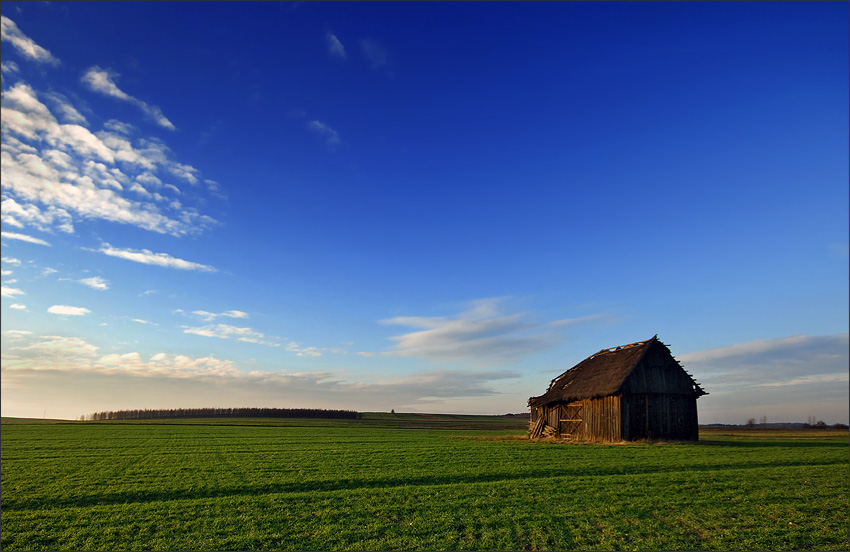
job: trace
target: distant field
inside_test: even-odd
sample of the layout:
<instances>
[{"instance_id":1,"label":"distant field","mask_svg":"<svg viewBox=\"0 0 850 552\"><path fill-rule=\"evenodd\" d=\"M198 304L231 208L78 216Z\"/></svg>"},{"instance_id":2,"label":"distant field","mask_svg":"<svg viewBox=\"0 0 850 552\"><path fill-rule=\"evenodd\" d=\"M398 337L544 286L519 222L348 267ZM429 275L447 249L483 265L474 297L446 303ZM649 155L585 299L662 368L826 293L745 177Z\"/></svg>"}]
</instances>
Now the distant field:
<instances>
[{"instance_id":1,"label":"distant field","mask_svg":"<svg viewBox=\"0 0 850 552\"><path fill-rule=\"evenodd\" d=\"M174 550L300 550L385 549L474 550L557 549L848 550L848 431L703 430L699 444L574 445L524 440L525 421L508 417L368 414L359 420L283 419L211 419L135 422L51 422L2 419L2 550Z\"/></svg>"}]
</instances>

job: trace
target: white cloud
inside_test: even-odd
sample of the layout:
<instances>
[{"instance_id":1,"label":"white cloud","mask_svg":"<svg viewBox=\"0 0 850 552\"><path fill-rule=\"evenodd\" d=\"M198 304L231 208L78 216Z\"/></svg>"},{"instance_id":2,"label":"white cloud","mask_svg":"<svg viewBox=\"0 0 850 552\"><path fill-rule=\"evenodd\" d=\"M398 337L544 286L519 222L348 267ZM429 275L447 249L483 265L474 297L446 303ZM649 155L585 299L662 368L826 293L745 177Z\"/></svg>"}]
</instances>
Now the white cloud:
<instances>
[{"instance_id":1,"label":"white cloud","mask_svg":"<svg viewBox=\"0 0 850 552\"><path fill-rule=\"evenodd\" d=\"M18 310L27 310L27 309L26 305L17 303L10 305L10 308Z\"/></svg>"},{"instance_id":2,"label":"white cloud","mask_svg":"<svg viewBox=\"0 0 850 552\"><path fill-rule=\"evenodd\" d=\"M20 204L10 197L4 197L0 203L0 219L2 223L19 228L23 228L27 225L33 226L42 231L48 231L55 228L66 233L73 233L72 216L64 209L50 206L42 210L37 205L30 203Z\"/></svg>"},{"instance_id":3,"label":"white cloud","mask_svg":"<svg viewBox=\"0 0 850 552\"><path fill-rule=\"evenodd\" d=\"M130 103L138 107L158 124L163 127L171 130L175 129L174 125L163 115L159 107L150 105L145 102L134 97L119 89L113 79L118 76L113 72L95 66L88 69L81 79L83 83L89 86L92 90Z\"/></svg>"},{"instance_id":4,"label":"white cloud","mask_svg":"<svg viewBox=\"0 0 850 552\"><path fill-rule=\"evenodd\" d=\"M13 298L18 295L23 295L25 294L22 290L10 287L2 286L0 289L0 296L9 298Z\"/></svg>"},{"instance_id":5,"label":"white cloud","mask_svg":"<svg viewBox=\"0 0 850 552\"><path fill-rule=\"evenodd\" d=\"M78 282L82 284L97 290L106 290L110 288L107 283L102 277L91 277L78 280Z\"/></svg>"},{"instance_id":6,"label":"white cloud","mask_svg":"<svg viewBox=\"0 0 850 552\"><path fill-rule=\"evenodd\" d=\"M20 339L26 336L32 335L34 333L27 330L4 330L2 333L6 334L15 339Z\"/></svg>"},{"instance_id":7,"label":"white cloud","mask_svg":"<svg viewBox=\"0 0 850 552\"><path fill-rule=\"evenodd\" d=\"M210 272L217 271L214 267L173 257L165 253L155 253L146 249L138 250L113 248L109 243L103 243L100 249L91 249L91 251L100 252L107 255L140 263L184 270L194 270Z\"/></svg>"},{"instance_id":8,"label":"white cloud","mask_svg":"<svg viewBox=\"0 0 850 552\"><path fill-rule=\"evenodd\" d=\"M18 233L1 231L0 236L3 238L18 240L41 245L49 246L52 245L44 240L27 235Z\"/></svg>"},{"instance_id":9,"label":"white cloud","mask_svg":"<svg viewBox=\"0 0 850 552\"><path fill-rule=\"evenodd\" d=\"M386 410L402 408L421 410L445 399L494 396L499 393L492 388L495 382L517 378L518 374L508 371L461 371L447 370L422 372L375 381L347 381L339 374L327 371L319 372L240 371L234 362L209 356L196 358L159 352L149 356L135 351L99 354L99 348L79 338L22 335L20 340L29 340L29 344L4 348L2 354L4 389L14 389L14 394L4 394L4 402L24 399L28 396L38 396L40 401L69 396L81 397L68 417L79 417L80 403L93 410L132 408L200 407L224 402L242 406L267 406L271 400L296 407L340 408Z\"/></svg>"},{"instance_id":10,"label":"white cloud","mask_svg":"<svg viewBox=\"0 0 850 552\"><path fill-rule=\"evenodd\" d=\"M11 257L2 257L0 260L5 263L17 266L21 265L21 261L19 259Z\"/></svg>"},{"instance_id":11,"label":"white cloud","mask_svg":"<svg viewBox=\"0 0 850 552\"><path fill-rule=\"evenodd\" d=\"M3 190L2 219L4 223L17 228L32 225L42 230L52 225L65 232L73 233L72 216L76 215L84 219L100 219L132 225L160 233L179 235L200 232L217 221L177 202L160 207L150 202L123 197L123 187L132 187L131 176L114 165L119 162L125 170L140 173L136 180L142 184L160 182L151 172L158 168L181 175L188 180L197 179L199 172L196 168L172 161L170 149L159 141L140 139L135 147L123 134L104 131L94 134L78 124L59 124L31 87L25 83L19 83L2 93L3 150L2 154ZM163 210L174 210L173 215L163 214Z\"/></svg>"},{"instance_id":12,"label":"white cloud","mask_svg":"<svg viewBox=\"0 0 850 552\"><path fill-rule=\"evenodd\" d=\"M50 64L55 66L59 64L59 60L54 57L49 51L35 43L34 41L23 33L12 20L5 16L0 16L0 41L8 42L18 50L21 54L30 59L37 62Z\"/></svg>"},{"instance_id":13,"label":"white cloud","mask_svg":"<svg viewBox=\"0 0 850 552\"><path fill-rule=\"evenodd\" d=\"M14 347L15 350L24 351L31 351L39 354L42 359L59 359L64 358L73 359L77 359L81 357L89 357L97 353L98 347L91 345L81 338L74 337L54 336L51 335L47 336L38 336L39 341L23 346ZM31 331L26 333L30 335Z\"/></svg>"},{"instance_id":14,"label":"white cloud","mask_svg":"<svg viewBox=\"0 0 850 552\"><path fill-rule=\"evenodd\" d=\"M63 305L53 305L47 309L47 312L60 315L81 316L88 314L91 312L89 309L82 307L75 307Z\"/></svg>"},{"instance_id":15,"label":"white cloud","mask_svg":"<svg viewBox=\"0 0 850 552\"><path fill-rule=\"evenodd\" d=\"M308 122L307 127L326 141L329 146L337 146L341 141L336 130L335 130L328 125L318 120L315 120Z\"/></svg>"},{"instance_id":16,"label":"white cloud","mask_svg":"<svg viewBox=\"0 0 850 552\"><path fill-rule=\"evenodd\" d=\"M346 54L345 49L343 45L339 39L332 33L328 32L325 37L327 42L328 52L331 56L340 58L341 59L346 59Z\"/></svg>"}]
</instances>

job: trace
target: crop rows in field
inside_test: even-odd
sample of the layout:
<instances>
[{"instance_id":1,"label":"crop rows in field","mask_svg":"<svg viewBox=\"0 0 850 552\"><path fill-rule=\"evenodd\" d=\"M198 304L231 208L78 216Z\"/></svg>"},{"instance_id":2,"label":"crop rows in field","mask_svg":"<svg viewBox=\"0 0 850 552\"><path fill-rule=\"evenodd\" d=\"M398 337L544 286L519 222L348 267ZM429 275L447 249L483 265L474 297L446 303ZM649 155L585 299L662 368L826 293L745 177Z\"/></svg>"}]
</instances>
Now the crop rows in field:
<instances>
[{"instance_id":1,"label":"crop rows in field","mask_svg":"<svg viewBox=\"0 0 850 552\"><path fill-rule=\"evenodd\" d=\"M848 433L799 438L804 434L713 434L697 444L576 445L526 441L521 430L484 430L485 421L454 418L443 420L448 428L478 423L479 429L440 429L436 421L381 419L358 421L268 421L266 425L232 425L200 421L190 424L144 423L2 424L2 548L7 549L716 549L847 549Z\"/></svg>"}]
</instances>

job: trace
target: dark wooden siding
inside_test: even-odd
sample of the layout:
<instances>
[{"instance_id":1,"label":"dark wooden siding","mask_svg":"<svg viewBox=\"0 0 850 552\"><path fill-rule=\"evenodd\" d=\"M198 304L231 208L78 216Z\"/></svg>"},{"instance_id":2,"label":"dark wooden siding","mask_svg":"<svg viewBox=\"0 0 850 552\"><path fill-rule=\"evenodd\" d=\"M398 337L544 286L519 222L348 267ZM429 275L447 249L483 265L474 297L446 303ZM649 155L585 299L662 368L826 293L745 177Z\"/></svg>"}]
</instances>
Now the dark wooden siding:
<instances>
[{"instance_id":1,"label":"dark wooden siding","mask_svg":"<svg viewBox=\"0 0 850 552\"><path fill-rule=\"evenodd\" d=\"M696 402L696 396L652 393L639 394L623 396L621 409L622 439L627 440L648 439L671 440L698 440L698 424Z\"/></svg>"}]
</instances>

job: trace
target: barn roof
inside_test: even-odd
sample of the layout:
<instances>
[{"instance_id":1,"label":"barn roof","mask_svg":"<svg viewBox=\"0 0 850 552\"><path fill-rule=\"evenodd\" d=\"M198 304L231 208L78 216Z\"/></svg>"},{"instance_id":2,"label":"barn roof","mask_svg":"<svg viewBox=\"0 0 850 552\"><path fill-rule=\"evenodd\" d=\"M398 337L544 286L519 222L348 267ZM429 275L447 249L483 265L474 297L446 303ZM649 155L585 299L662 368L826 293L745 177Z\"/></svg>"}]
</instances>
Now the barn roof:
<instances>
[{"instance_id":1,"label":"barn roof","mask_svg":"<svg viewBox=\"0 0 850 552\"><path fill-rule=\"evenodd\" d=\"M529 398L529 405L546 404L558 401L568 401L592 398L617 394L626 379L653 345L659 344L669 353L669 349L655 336L648 340L602 350L591 356L552 380L547 390L542 396ZM698 396L707 394L693 381L694 392Z\"/></svg>"}]
</instances>

